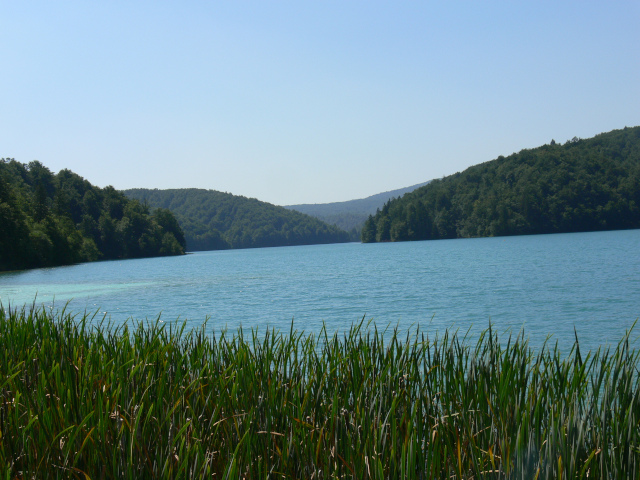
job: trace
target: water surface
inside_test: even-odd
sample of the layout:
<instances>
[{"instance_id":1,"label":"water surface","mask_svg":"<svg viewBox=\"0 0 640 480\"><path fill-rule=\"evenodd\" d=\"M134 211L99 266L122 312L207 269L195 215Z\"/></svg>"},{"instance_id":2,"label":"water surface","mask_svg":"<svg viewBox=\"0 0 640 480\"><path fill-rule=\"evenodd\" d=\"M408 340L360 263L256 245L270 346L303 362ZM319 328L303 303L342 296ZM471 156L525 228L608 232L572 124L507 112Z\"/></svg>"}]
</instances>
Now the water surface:
<instances>
[{"instance_id":1,"label":"water surface","mask_svg":"<svg viewBox=\"0 0 640 480\"><path fill-rule=\"evenodd\" d=\"M451 327L474 333L492 323L500 331L510 330L516 334L521 328L536 346L549 336L566 346L573 341L575 328L582 344L591 348L609 342L616 343L640 315L640 230L376 244L345 244L202 252L179 257L100 262L70 266L0 274L0 299L5 307L33 302L60 307L67 303L73 312L97 311L120 323L132 317L138 319L186 320L189 326L199 326L207 317L210 329L273 326L287 331L293 319L296 328L317 332L324 321L330 331L344 329L364 316L380 325L418 326L431 334Z\"/></svg>"}]
</instances>

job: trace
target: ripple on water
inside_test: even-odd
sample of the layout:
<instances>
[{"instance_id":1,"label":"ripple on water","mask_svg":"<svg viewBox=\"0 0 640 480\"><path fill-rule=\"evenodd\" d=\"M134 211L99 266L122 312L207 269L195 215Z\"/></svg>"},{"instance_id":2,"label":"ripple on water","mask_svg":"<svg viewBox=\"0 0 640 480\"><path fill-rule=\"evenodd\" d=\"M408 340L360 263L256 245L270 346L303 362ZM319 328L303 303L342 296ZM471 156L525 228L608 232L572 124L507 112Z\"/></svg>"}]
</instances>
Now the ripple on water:
<instances>
[{"instance_id":1,"label":"ripple on water","mask_svg":"<svg viewBox=\"0 0 640 480\"><path fill-rule=\"evenodd\" d=\"M608 342L617 342L640 314L640 230L625 231L365 245L352 244L291 247L196 253L182 257L103 262L64 267L0 274L0 300L5 304L31 304L36 296L39 304L63 306L67 301L73 311L106 311L114 321L125 321L128 317L155 319L161 311L163 320L185 319L194 327L209 318L210 329L272 326L287 332L293 319L297 329L317 332L324 322L330 331L345 329L365 315L380 325L418 326L432 333L449 328L478 331L493 323L498 331L519 332L523 327L533 344L541 344L548 335L567 345L574 340L574 326L583 344L593 347Z\"/></svg>"}]
</instances>

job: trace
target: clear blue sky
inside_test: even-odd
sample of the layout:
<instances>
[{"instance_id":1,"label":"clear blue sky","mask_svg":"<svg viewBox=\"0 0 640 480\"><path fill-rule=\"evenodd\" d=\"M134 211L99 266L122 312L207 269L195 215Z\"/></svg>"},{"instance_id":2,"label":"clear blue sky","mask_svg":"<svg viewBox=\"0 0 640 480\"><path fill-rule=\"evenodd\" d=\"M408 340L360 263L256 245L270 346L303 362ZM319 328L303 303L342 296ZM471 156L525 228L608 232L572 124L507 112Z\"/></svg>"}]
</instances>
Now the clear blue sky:
<instances>
[{"instance_id":1,"label":"clear blue sky","mask_svg":"<svg viewBox=\"0 0 640 480\"><path fill-rule=\"evenodd\" d=\"M0 1L0 155L26 163L36 158L55 172L67 167L98 186L166 188L198 187L226 191L282 205L350 200L440 177L525 148L640 124L640 3L636 1L471 1L467 2L387 1L228 1Z\"/></svg>"}]
</instances>

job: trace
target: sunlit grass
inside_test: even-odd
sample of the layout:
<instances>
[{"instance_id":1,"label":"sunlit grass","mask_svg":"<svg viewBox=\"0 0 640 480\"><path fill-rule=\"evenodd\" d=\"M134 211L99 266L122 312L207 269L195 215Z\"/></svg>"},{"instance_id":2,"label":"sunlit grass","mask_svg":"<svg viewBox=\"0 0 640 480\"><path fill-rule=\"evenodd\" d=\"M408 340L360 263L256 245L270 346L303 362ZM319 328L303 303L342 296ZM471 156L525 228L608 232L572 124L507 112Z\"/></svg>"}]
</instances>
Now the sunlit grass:
<instances>
[{"instance_id":1,"label":"sunlit grass","mask_svg":"<svg viewBox=\"0 0 640 480\"><path fill-rule=\"evenodd\" d=\"M204 328L186 332L184 324L141 323L118 327L90 318L32 308L0 312L0 467L3 478L155 478L304 479L351 478L365 479L446 478L640 478L640 419L639 352L629 347L628 335L615 348L581 353L577 342L569 355L561 355L556 346L531 349L522 336L501 339L489 328L472 344L450 331L431 338L420 332L400 335L397 331L379 332L373 324L360 323L342 335L308 335L297 331L208 335Z\"/></svg>"}]
</instances>

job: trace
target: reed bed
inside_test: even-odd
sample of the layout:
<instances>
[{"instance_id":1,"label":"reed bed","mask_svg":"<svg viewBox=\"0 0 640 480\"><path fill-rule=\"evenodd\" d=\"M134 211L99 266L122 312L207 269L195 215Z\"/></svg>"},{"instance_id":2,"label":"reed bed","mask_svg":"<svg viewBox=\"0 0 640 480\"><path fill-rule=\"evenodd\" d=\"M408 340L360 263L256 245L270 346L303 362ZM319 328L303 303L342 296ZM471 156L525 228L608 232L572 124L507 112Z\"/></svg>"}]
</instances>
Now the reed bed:
<instances>
[{"instance_id":1,"label":"reed bed","mask_svg":"<svg viewBox=\"0 0 640 480\"><path fill-rule=\"evenodd\" d=\"M434 478L481 479L597 479L640 478L640 421L639 352L629 346L629 334L614 347L583 354L577 340L571 352L562 356L556 344L533 350L523 335L500 339L490 327L472 344L453 331L430 337L419 331L401 334L396 330L381 331L368 322L355 323L347 333L330 335L324 328L317 336L298 331L207 334L205 327L189 331L180 323L141 322L116 327L103 319L33 308L0 310L0 474L6 479L57 478L99 479L180 478L249 479L430 479Z\"/></svg>"}]
</instances>

